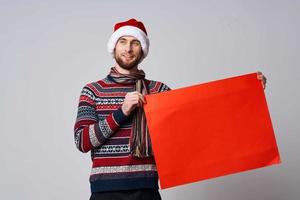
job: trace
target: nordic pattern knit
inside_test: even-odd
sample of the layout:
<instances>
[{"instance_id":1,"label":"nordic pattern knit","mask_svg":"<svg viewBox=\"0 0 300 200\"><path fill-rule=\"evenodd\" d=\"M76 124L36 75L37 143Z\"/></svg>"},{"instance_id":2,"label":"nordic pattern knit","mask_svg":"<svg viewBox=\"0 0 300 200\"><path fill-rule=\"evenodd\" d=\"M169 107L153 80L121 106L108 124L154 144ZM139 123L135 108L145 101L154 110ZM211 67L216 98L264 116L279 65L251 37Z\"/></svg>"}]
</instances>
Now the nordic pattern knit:
<instances>
[{"instance_id":1,"label":"nordic pattern knit","mask_svg":"<svg viewBox=\"0 0 300 200\"><path fill-rule=\"evenodd\" d=\"M123 190L146 188L158 188L158 177L155 162L153 157L143 158L135 158L130 155L130 137L132 126L132 114L127 117L123 113L121 109L126 93L135 91L135 84L122 84L114 82L113 78L109 76L101 80L87 84L82 90L79 101L77 117L74 129L75 142L78 149L82 152L87 152L91 151L91 158L93 162L90 178L91 192ZM169 90L169 87L160 82L149 80L144 81L150 94L157 93Z\"/></svg>"}]
</instances>

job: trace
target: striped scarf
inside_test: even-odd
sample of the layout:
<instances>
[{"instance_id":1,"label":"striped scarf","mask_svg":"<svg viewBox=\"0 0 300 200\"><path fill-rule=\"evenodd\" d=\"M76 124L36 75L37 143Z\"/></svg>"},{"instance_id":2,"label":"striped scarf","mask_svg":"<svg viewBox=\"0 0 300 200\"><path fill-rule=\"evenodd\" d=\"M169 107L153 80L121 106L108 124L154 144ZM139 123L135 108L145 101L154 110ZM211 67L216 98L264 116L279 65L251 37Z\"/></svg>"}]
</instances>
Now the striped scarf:
<instances>
[{"instance_id":1,"label":"striped scarf","mask_svg":"<svg viewBox=\"0 0 300 200\"><path fill-rule=\"evenodd\" d=\"M147 125L144 111L142 107L136 107L133 118L132 131L130 140L131 144L130 146L131 154L135 157L141 158L148 157L152 155L152 151L151 142ZM109 76L116 82L122 84L126 84L135 83L135 90L144 95L148 94L147 88L145 84L145 74L143 70L138 70L134 73L130 74L122 74L117 71L115 67L112 67Z\"/></svg>"}]
</instances>

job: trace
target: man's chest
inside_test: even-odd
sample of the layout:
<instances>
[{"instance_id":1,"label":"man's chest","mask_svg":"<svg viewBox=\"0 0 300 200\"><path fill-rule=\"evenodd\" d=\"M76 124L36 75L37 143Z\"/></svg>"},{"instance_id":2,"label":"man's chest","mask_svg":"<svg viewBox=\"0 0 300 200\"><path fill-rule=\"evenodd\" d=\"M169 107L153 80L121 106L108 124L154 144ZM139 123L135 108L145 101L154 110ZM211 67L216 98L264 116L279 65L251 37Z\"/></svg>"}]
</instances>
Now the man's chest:
<instances>
[{"instance_id":1,"label":"man's chest","mask_svg":"<svg viewBox=\"0 0 300 200\"><path fill-rule=\"evenodd\" d=\"M111 88L106 88L99 91L97 93L94 100L96 106L96 110L98 111L109 110L115 110L117 109L123 104L126 94L130 92L134 92L136 88L132 87L109 87Z\"/></svg>"}]
</instances>

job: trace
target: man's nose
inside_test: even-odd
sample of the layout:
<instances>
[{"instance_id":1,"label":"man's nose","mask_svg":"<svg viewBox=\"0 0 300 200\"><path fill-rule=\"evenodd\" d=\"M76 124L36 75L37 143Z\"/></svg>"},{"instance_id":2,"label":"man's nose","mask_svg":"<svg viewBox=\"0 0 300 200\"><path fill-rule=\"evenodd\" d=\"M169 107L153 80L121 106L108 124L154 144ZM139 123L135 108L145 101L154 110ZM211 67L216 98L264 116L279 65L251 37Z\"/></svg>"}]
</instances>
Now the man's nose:
<instances>
[{"instance_id":1,"label":"man's nose","mask_svg":"<svg viewBox=\"0 0 300 200\"><path fill-rule=\"evenodd\" d=\"M132 50L132 45L129 43L128 42L125 46L125 50L129 52L133 51Z\"/></svg>"}]
</instances>

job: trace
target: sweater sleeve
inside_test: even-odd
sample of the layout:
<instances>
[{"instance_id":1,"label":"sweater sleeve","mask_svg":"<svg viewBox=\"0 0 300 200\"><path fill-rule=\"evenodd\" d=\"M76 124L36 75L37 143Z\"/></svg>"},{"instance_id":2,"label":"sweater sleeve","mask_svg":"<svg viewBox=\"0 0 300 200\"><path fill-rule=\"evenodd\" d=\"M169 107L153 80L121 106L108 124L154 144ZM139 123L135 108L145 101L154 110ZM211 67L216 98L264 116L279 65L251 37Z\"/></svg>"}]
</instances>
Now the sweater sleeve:
<instances>
[{"instance_id":1,"label":"sweater sleeve","mask_svg":"<svg viewBox=\"0 0 300 200\"><path fill-rule=\"evenodd\" d=\"M82 90L79 100L77 115L76 121L74 127L74 134L75 142L76 146L80 151L85 153L91 150L91 149L99 147L105 143L105 141L109 139L127 117L120 108L108 115L106 118L99 120L96 111L95 96L93 92L86 86Z\"/></svg>"},{"instance_id":2,"label":"sweater sleeve","mask_svg":"<svg viewBox=\"0 0 300 200\"><path fill-rule=\"evenodd\" d=\"M162 82L159 90L159 92L163 92L171 90L172 89L165 84L163 83Z\"/></svg>"}]
</instances>

